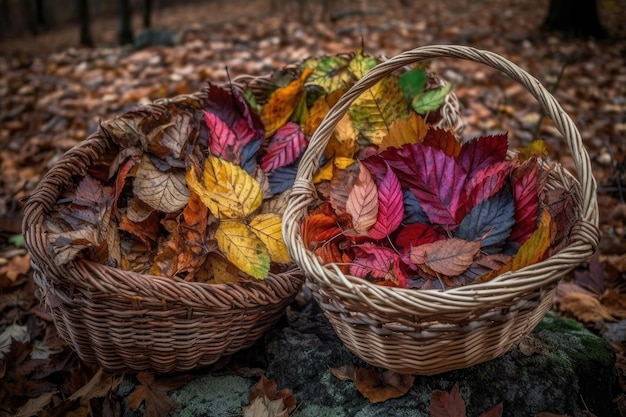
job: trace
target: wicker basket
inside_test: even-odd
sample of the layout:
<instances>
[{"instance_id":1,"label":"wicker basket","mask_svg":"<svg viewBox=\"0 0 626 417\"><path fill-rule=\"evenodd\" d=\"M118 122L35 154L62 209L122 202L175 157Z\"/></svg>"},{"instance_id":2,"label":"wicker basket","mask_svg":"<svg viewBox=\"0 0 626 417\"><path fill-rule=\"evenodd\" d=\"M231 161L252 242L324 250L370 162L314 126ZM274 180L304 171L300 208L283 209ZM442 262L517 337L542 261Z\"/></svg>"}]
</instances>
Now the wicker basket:
<instances>
[{"instance_id":1,"label":"wicker basket","mask_svg":"<svg viewBox=\"0 0 626 417\"><path fill-rule=\"evenodd\" d=\"M139 274L110 267L83 259L77 259L63 266L55 265L48 247L44 221L66 186L75 178L81 176L116 144L99 130L64 155L43 178L26 205L23 227L26 244L32 257L35 283L39 286L46 306L60 334L85 362L98 364L109 371L144 370L148 369L160 372L180 371L211 364L252 344L279 319L287 305L301 289L304 279L298 268L292 265L285 273L271 274L263 280L248 279L236 284L208 284ZM159 101L151 105L155 111L166 112L172 106L188 106L201 109L204 97L203 92Z\"/></svg>"},{"instance_id":2,"label":"wicker basket","mask_svg":"<svg viewBox=\"0 0 626 417\"><path fill-rule=\"evenodd\" d=\"M293 258L307 276L315 298L341 339L350 350L368 363L401 373L430 375L471 366L498 357L511 349L538 324L549 308L559 279L594 252L598 243L598 216L595 181L592 174L589 158L576 127L557 102L539 82L514 64L496 54L461 46L430 46L407 51L378 65L348 91L331 110L316 132L300 164L298 173L283 220L284 237ZM522 84L540 103L546 114L551 117L570 149L578 172L578 179L557 165L548 172L548 187L564 187L573 191L579 216L572 231L570 243L559 252L543 261L516 271L505 273L488 282L441 290L416 290L377 286L357 277L344 275L336 265L321 265L313 253L304 247L300 227L309 206L315 202L316 194L311 180L330 135L352 102L363 92L390 72L423 59L448 57L471 60L495 68Z\"/></svg>"}]
</instances>

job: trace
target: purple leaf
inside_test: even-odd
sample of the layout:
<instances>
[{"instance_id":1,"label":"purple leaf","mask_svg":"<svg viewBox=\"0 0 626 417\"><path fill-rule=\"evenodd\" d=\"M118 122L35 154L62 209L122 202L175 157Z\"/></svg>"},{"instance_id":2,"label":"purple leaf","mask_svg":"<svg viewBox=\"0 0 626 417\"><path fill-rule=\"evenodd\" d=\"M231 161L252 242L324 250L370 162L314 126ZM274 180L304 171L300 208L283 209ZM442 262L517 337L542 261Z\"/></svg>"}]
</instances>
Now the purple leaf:
<instances>
[{"instance_id":1,"label":"purple leaf","mask_svg":"<svg viewBox=\"0 0 626 417\"><path fill-rule=\"evenodd\" d=\"M290 122L279 128L269 141L266 152L262 157L260 165L262 170L266 173L276 168L288 165L292 163L302 154L308 143L304 134L298 124Z\"/></svg>"}]
</instances>

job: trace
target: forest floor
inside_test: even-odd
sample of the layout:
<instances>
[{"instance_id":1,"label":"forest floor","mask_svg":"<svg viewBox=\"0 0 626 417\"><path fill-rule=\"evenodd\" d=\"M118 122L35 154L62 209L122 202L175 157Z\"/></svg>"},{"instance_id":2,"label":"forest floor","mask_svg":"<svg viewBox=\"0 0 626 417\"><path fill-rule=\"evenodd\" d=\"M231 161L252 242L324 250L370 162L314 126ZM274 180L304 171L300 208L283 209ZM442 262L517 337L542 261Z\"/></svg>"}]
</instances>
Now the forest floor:
<instances>
[{"instance_id":1,"label":"forest floor","mask_svg":"<svg viewBox=\"0 0 626 417\"><path fill-rule=\"evenodd\" d=\"M35 295L29 256L20 237L24 203L48 169L67 151L97 129L98 121L112 117L136 104L199 90L208 81L221 82L241 74L262 75L307 57L354 52L360 47L373 56L392 56L418 46L436 44L462 44L493 51L520 65L550 89L579 128L597 181L601 239L598 255L570 275L553 308L577 319L600 334L607 324L626 319L626 209L624 188L626 181L626 1L601 1L601 19L611 35L607 40L584 40L546 34L539 29L547 11L549 0L499 0L431 2L416 0L408 8L395 1L253 1L205 2L154 11L153 27L175 32L176 46L157 45L138 50L115 45L116 19L93 20L94 48L77 48L78 26L70 26L37 36L0 41L0 313L0 353L6 357L0 364L0 386L12 399L0 397L0 416L9 415L28 401L56 391L41 408L53 416L55 408L93 376L96 370L73 359L66 359L69 349L55 334L50 318ZM468 62L443 59L432 63L431 68L452 83L461 103L466 138L493 131L508 131L512 147L527 145L536 135L545 138L552 158L572 171L576 171L566 145L550 120L543 117L538 104L523 88L488 68ZM626 373L625 340L614 344L620 376ZM586 295L579 305L569 303L567 309L558 303L569 291ZM9 366L8 356L17 361ZM18 334L23 327L28 334Z\"/></svg>"}]
</instances>

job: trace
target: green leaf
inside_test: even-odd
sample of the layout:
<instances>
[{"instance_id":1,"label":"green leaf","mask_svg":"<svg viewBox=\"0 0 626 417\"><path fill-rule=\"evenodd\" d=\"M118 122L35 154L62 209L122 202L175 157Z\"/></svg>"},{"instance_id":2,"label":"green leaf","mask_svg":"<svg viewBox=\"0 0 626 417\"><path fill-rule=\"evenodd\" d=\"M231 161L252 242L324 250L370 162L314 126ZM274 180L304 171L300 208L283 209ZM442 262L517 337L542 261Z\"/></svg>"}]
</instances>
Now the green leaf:
<instances>
[{"instance_id":1,"label":"green leaf","mask_svg":"<svg viewBox=\"0 0 626 417\"><path fill-rule=\"evenodd\" d=\"M403 73L399 78L399 85L404 94L405 98L409 101L412 101L414 97L423 92L426 85L427 75L423 66L419 66Z\"/></svg>"},{"instance_id":2,"label":"green leaf","mask_svg":"<svg viewBox=\"0 0 626 417\"><path fill-rule=\"evenodd\" d=\"M11 236L10 236L8 240L10 244L19 248L25 247L25 245L24 238L22 234L16 234Z\"/></svg>"},{"instance_id":3,"label":"green leaf","mask_svg":"<svg viewBox=\"0 0 626 417\"><path fill-rule=\"evenodd\" d=\"M304 61L303 68L311 68L315 70L306 81L305 86L313 85L321 87L328 93L351 85L354 81L348 67L348 61L342 57L336 56L330 56L317 59L313 58Z\"/></svg>"},{"instance_id":4,"label":"green leaf","mask_svg":"<svg viewBox=\"0 0 626 417\"><path fill-rule=\"evenodd\" d=\"M354 76L356 80L360 79L375 66L378 64L378 60L372 57L364 55L361 47L355 56L354 56L349 63L349 67L350 71Z\"/></svg>"},{"instance_id":5,"label":"green leaf","mask_svg":"<svg viewBox=\"0 0 626 417\"><path fill-rule=\"evenodd\" d=\"M436 110L443 105L445 98L452 89L452 84L448 84L436 89L427 91L414 97L412 102L412 106L415 112L419 114L424 114L430 111Z\"/></svg>"},{"instance_id":6,"label":"green leaf","mask_svg":"<svg viewBox=\"0 0 626 417\"><path fill-rule=\"evenodd\" d=\"M349 111L349 116L360 135L370 143L379 145L383 139L389 132L396 120L409 118L409 108L407 103L404 99L396 77L390 76L385 78L371 88L361 94L351 107Z\"/></svg>"}]
</instances>

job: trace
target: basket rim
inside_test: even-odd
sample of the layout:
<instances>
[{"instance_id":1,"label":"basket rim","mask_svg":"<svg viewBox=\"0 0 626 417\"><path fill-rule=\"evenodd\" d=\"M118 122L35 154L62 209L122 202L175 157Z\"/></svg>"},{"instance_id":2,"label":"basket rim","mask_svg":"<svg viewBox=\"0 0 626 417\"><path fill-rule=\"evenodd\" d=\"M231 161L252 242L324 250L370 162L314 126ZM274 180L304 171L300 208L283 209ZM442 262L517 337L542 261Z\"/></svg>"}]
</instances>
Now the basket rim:
<instances>
[{"instance_id":1,"label":"basket rim","mask_svg":"<svg viewBox=\"0 0 626 417\"><path fill-rule=\"evenodd\" d=\"M469 47L456 45L439 45L421 47L406 51L376 66L351 88L328 113L316 131L302 159L283 219L284 238L292 257L314 283L330 288L341 297L363 303L383 313L393 308L415 313L411 307L433 309L427 305L431 301L439 303L436 308L450 311L458 310L457 306L445 305L442 301L456 302L463 306L479 303L497 302L518 297L520 293L532 291L555 282L565 270L569 271L596 251L599 239L596 185L591 170L590 160L577 128L553 96L533 77L514 63L494 53ZM576 203L579 215L570 243L547 259L514 271L503 273L490 281L443 289L409 289L380 286L366 281L361 278L343 274L335 264L322 265L313 253L304 247L300 229L301 222L309 207L315 200L315 190L312 184L312 175L318 168L317 156L322 152L338 121L347 111L351 103L364 91L391 71L404 65L431 58L459 58L481 63L500 71L521 84L538 100L547 116L552 118L572 153L579 179L562 167L562 173L580 186L580 198Z\"/></svg>"}]
</instances>

